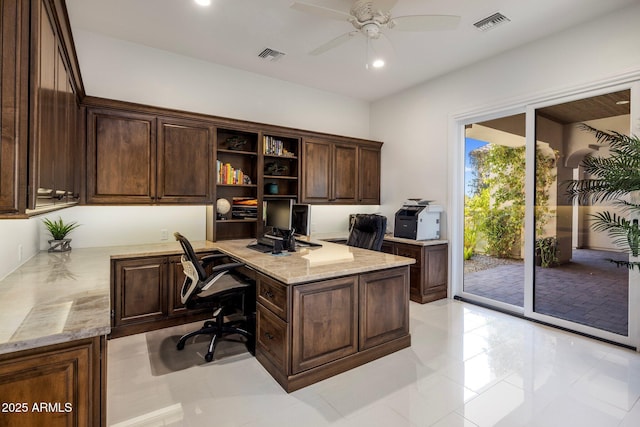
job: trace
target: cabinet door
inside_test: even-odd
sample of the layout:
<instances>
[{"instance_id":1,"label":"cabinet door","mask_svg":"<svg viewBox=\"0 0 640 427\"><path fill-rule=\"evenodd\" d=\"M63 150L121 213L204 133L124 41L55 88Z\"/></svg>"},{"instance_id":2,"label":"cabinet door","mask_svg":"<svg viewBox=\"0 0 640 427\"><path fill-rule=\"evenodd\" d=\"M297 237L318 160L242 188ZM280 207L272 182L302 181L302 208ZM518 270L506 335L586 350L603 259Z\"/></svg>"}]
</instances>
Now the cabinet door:
<instances>
[{"instance_id":1,"label":"cabinet door","mask_svg":"<svg viewBox=\"0 0 640 427\"><path fill-rule=\"evenodd\" d=\"M31 106L31 138L30 155L31 159L30 184L35 190L29 202L29 207L36 208L73 201L75 160L74 154L77 149L76 120L77 104L71 80L64 42L57 34L54 16L56 12L50 8L50 3L45 1L32 2L32 38L33 42L31 64L33 72L30 98Z\"/></svg>"},{"instance_id":2,"label":"cabinet door","mask_svg":"<svg viewBox=\"0 0 640 427\"><path fill-rule=\"evenodd\" d=\"M88 110L87 125L87 203L150 203L155 201L156 187L156 129L154 116L109 110L92 110Z\"/></svg>"},{"instance_id":3,"label":"cabinet door","mask_svg":"<svg viewBox=\"0 0 640 427\"><path fill-rule=\"evenodd\" d=\"M419 302L421 302L427 278L427 274L424 265L424 257L425 249L421 246L399 243L394 243L394 254L400 256L416 259L416 264L410 265L410 295L412 300Z\"/></svg>"},{"instance_id":4,"label":"cabinet door","mask_svg":"<svg viewBox=\"0 0 640 427\"><path fill-rule=\"evenodd\" d=\"M379 147L374 148L360 146L358 154L358 202L362 204L380 204L381 155L381 151Z\"/></svg>"},{"instance_id":5,"label":"cabinet door","mask_svg":"<svg viewBox=\"0 0 640 427\"><path fill-rule=\"evenodd\" d=\"M302 181L302 203L316 203L329 202L332 196L331 175L332 167L331 163L332 157L332 144L326 141L312 140L305 140L303 146L303 155L302 166L303 170Z\"/></svg>"},{"instance_id":6,"label":"cabinet door","mask_svg":"<svg viewBox=\"0 0 640 427\"><path fill-rule=\"evenodd\" d=\"M104 426L106 407L102 407L102 395L106 393L106 379L102 364L106 364L106 342L102 336L51 346L43 347L14 354L0 355L0 394L2 401L3 406L0 421L0 426L79 426Z\"/></svg>"},{"instance_id":7,"label":"cabinet door","mask_svg":"<svg viewBox=\"0 0 640 427\"><path fill-rule=\"evenodd\" d=\"M113 303L115 327L128 324L148 322L165 318L167 314L166 282L167 266L167 257L152 257L146 258L116 261L114 269L114 298Z\"/></svg>"},{"instance_id":8,"label":"cabinet door","mask_svg":"<svg viewBox=\"0 0 640 427\"><path fill-rule=\"evenodd\" d=\"M333 189L330 201L346 203L356 203L357 199L358 181L357 164L357 147L352 145L347 145L335 144L333 147L332 157L333 167L333 176L332 185Z\"/></svg>"},{"instance_id":9,"label":"cabinet door","mask_svg":"<svg viewBox=\"0 0 640 427\"><path fill-rule=\"evenodd\" d=\"M289 371L289 357L288 359L289 345L287 323L275 315L260 304L258 304L256 315L256 342L257 352L262 353L278 368L278 370L286 375Z\"/></svg>"},{"instance_id":10,"label":"cabinet door","mask_svg":"<svg viewBox=\"0 0 640 427\"><path fill-rule=\"evenodd\" d=\"M45 6L43 1L34 2L34 36L36 47L35 53L32 58L32 66L34 70L33 85L31 99L33 110L32 124L33 130L31 158L32 166L30 174L35 189L41 189L38 193L44 192L46 196L35 201L35 206L53 204L54 200L51 196L55 188L55 162L58 140L57 120L59 113L57 109L58 96L57 92L56 69L58 65L57 44L53 25L48 16Z\"/></svg>"},{"instance_id":11,"label":"cabinet door","mask_svg":"<svg viewBox=\"0 0 640 427\"><path fill-rule=\"evenodd\" d=\"M395 268L397 269L385 270L361 275L359 284L360 290L360 306L359 310L360 320L360 351L407 335L409 331L409 272L407 267Z\"/></svg>"},{"instance_id":12,"label":"cabinet door","mask_svg":"<svg viewBox=\"0 0 640 427\"><path fill-rule=\"evenodd\" d=\"M358 348L358 280L357 275L343 278L311 283L306 285L298 285L293 287L293 305L291 322L292 334L292 363L291 370L293 374L318 366L357 352Z\"/></svg>"},{"instance_id":13,"label":"cabinet door","mask_svg":"<svg viewBox=\"0 0 640 427\"><path fill-rule=\"evenodd\" d=\"M213 178L212 171L214 162L213 147L213 137L214 129L206 123L202 123L164 119L159 119L157 151L158 155L158 168L157 197L159 202L190 203L208 203L213 201Z\"/></svg>"},{"instance_id":14,"label":"cabinet door","mask_svg":"<svg viewBox=\"0 0 640 427\"><path fill-rule=\"evenodd\" d=\"M0 214L14 214L24 212L26 205L26 195L28 124L28 89L29 67L28 61L29 43L29 2L1 1L0 6L0 37L2 41L0 45L0 70L1 74L0 85L0 99L3 105L0 111L1 129L0 152Z\"/></svg>"},{"instance_id":15,"label":"cabinet door","mask_svg":"<svg viewBox=\"0 0 640 427\"><path fill-rule=\"evenodd\" d=\"M425 264L427 277L423 292L423 296L436 293L436 295L433 295L434 299L442 298L446 298L447 294L448 270L448 245L444 244L426 247L425 256Z\"/></svg>"}]
</instances>

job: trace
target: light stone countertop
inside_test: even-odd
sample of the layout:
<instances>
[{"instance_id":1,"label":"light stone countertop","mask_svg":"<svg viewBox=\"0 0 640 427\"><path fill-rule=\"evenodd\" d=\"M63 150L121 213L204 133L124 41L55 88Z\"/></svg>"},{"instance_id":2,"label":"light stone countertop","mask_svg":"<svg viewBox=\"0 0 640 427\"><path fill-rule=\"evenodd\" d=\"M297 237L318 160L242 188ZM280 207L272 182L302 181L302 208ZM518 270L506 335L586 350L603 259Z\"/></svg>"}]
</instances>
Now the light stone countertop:
<instances>
[{"instance_id":1,"label":"light stone countertop","mask_svg":"<svg viewBox=\"0 0 640 427\"><path fill-rule=\"evenodd\" d=\"M74 248L71 252L57 253L40 252L0 282L0 354L103 335L110 333L110 260L135 256L167 255L183 252L177 241L169 243L93 248ZM191 242L196 251L215 247L213 242Z\"/></svg>"},{"instance_id":2,"label":"light stone countertop","mask_svg":"<svg viewBox=\"0 0 640 427\"><path fill-rule=\"evenodd\" d=\"M434 240L436 239L428 240L416 240L398 237L394 237L393 235L389 234L384 237L385 242L386 241L402 243L418 246L430 246L435 245L446 244L449 242L446 240Z\"/></svg>"},{"instance_id":3,"label":"light stone countertop","mask_svg":"<svg viewBox=\"0 0 640 427\"><path fill-rule=\"evenodd\" d=\"M0 282L0 354L12 352L102 335L110 334L110 272L111 260L153 256L177 255L183 252L178 242L92 248L76 248L69 252L61 253L40 252ZM280 256L261 253L246 247L253 239L214 242L204 241L191 241L194 251L219 249L259 271L287 284L293 284L408 265L416 262L412 259L325 242L319 247L310 249L300 248L297 252Z\"/></svg>"},{"instance_id":4,"label":"light stone countertop","mask_svg":"<svg viewBox=\"0 0 640 427\"><path fill-rule=\"evenodd\" d=\"M414 259L327 242L322 242L322 247L307 248L299 247L297 251L293 253L284 252L280 255L266 254L247 248L247 245L256 240L247 239L243 240L220 241L215 243L219 250L226 253L243 262L250 267L286 284L296 284L342 276L410 265L415 263Z\"/></svg>"}]
</instances>

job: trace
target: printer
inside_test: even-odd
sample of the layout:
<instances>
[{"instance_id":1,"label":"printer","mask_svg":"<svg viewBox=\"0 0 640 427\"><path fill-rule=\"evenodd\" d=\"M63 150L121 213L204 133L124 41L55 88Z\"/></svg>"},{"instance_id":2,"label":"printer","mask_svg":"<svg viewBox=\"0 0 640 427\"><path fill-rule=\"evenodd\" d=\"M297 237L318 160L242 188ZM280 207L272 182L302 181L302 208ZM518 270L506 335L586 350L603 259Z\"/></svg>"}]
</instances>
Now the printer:
<instances>
[{"instance_id":1,"label":"printer","mask_svg":"<svg viewBox=\"0 0 640 427\"><path fill-rule=\"evenodd\" d=\"M395 215L394 237L405 238L415 240L427 240L440 238L440 217L443 210L442 206L438 205L431 205L429 200L417 199L409 199L403 203L402 208L397 211Z\"/></svg>"}]
</instances>

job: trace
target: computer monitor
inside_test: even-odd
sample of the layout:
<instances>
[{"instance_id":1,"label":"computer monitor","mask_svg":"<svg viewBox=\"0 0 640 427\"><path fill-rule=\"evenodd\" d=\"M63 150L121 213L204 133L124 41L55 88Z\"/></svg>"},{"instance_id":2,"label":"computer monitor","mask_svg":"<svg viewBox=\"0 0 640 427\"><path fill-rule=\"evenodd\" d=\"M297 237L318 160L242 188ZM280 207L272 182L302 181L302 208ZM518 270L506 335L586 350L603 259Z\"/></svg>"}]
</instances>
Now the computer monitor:
<instances>
[{"instance_id":1,"label":"computer monitor","mask_svg":"<svg viewBox=\"0 0 640 427\"><path fill-rule=\"evenodd\" d=\"M293 199L275 199L273 200L268 200L264 202L264 208L263 217L265 225L265 232L269 232L274 228L290 230L292 226L291 223Z\"/></svg>"},{"instance_id":2,"label":"computer monitor","mask_svg":"<svg viewBox=\"0 0 640 427\"><path fill-rule=\"evenodd\" d=\"M311 221L310 214L311 206L308 204L293 204L291 212L291 226L294 230L294 234L298 236L310 236L311 232Z\"/></svg>"}]
</instances>

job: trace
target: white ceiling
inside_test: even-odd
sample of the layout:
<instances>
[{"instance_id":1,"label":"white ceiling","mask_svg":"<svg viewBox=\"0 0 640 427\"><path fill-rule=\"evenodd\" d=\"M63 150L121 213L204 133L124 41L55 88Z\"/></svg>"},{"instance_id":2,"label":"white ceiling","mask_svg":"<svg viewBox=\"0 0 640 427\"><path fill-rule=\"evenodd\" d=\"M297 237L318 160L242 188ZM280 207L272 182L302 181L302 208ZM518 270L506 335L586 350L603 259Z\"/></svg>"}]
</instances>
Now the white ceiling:
<instances>
[{"instance_id":1,"label":"white ceiling","mask_svg":"<svg viewBox=\"0 0 640 427\"><path fill-rule=\"evenodd\" d=\"M308 55L310 51L330 40L353 29L350 23L321 18L289 8L293 0L212 0L212 5L206 8L197 5L191 0L66 0L72 30L81 29L140 44L364 100L372 101L518 46L563 30L634 3L639 0L400 0L391 11L394 17L417 14L461 15L460 25L455 30L414 33L385 30L388 41L382 39L376 48L391 55L385 68L378 70L365 70L366 40L361 34L344 44L318 56ZM473 23L497 12L505 15L512 21L482 33L474 27ZM352 3L348 0L305 0L307 2L348 12ZM285 52L285 56L273 63L260 58L258 54L266 47ZM81 31L73 37L83 37Z\"/></svg>"}]
</instances>

